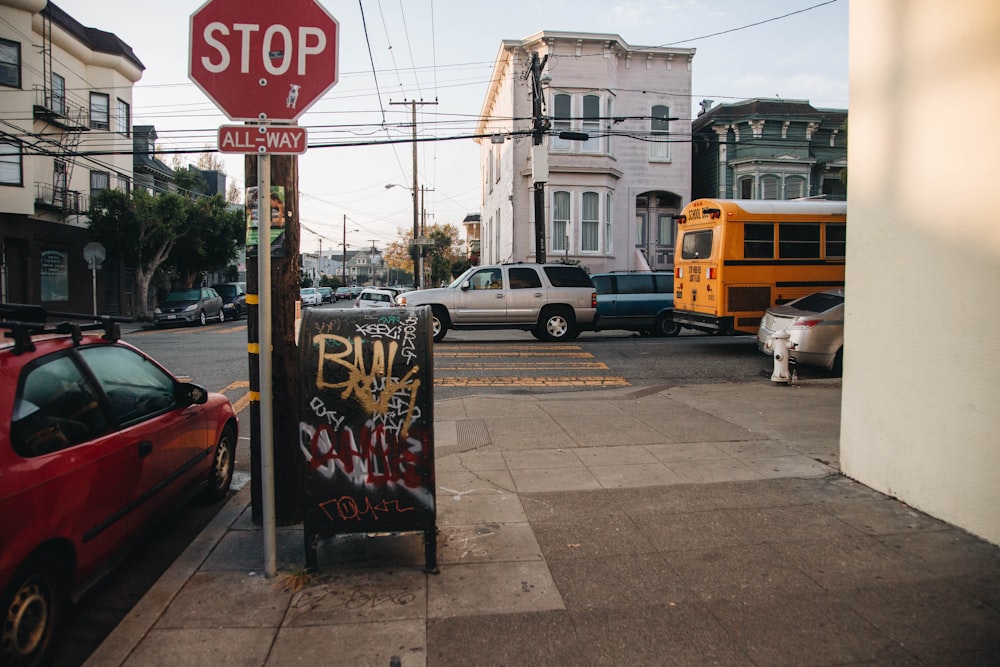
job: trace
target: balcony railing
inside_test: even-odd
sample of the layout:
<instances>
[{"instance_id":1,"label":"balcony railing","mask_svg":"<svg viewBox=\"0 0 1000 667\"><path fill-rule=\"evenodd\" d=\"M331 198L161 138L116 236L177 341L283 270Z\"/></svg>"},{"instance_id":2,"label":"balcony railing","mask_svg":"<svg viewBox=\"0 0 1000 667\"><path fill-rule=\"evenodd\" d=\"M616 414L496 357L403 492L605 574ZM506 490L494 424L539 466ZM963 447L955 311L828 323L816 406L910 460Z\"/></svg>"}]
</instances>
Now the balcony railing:
<instances>
[{"instance_id":1,"label":"balcony railing","mask_svg":"<svg viewBox=\"0 0 1000 667\"><path fill-rule=\"evenodd\" d=\"M35 205L69 214L86 214L89 210L89 195L78 191L69 190L65 188L56 187L49 183L35 182Z\"/></svg>"},{"instance_id":2,"label":"balcony railing","mask_svg":"<svg viewBox=\"0 0 1000 667\"><path fill-rule=\"evenodd\" d=\"M43 119L68 131L88 131L89 110L85 107L67 101L64 95L57 95L51 90L35 85L34 90L35 95L34 108L34 116L39 119Z\"/></svg>"}]
</instances>

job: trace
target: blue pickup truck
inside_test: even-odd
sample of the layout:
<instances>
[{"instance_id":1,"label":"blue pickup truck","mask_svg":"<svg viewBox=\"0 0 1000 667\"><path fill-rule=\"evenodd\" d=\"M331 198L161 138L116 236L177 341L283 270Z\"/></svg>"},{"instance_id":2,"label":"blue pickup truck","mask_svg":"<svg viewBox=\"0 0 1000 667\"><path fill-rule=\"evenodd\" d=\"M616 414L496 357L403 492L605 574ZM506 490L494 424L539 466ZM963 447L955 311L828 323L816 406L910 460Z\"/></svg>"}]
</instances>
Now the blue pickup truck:
<instances>
[{"instance_id":1,"label":"blue pickup truck","mask_svg":"<svg viewBox=\"0 0 1000 667\"><path fill-rule=\"evenodd\" d=\"M673 274L669 272L622 272L597 274L591 276L597 292L597 308L598 318L595 330L623 329L634 331L647 336L675 336L679 334L681 326L673 321Z\"/></svg>"}]
</instances>

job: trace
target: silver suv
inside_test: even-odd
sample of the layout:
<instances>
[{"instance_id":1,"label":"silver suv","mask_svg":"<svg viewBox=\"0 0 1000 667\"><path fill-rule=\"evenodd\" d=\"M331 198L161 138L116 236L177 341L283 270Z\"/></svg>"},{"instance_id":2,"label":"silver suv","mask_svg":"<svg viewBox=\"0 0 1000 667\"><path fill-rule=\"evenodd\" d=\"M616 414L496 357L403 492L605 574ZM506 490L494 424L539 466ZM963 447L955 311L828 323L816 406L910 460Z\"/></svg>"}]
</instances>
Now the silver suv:
<instances>
[{"instance_id":1,"label":"silver suv","mask_svg":"<svg viewBox=\"0 0 1000 667\"><path fill-rule=\"evenodd\" d=\"M575 339L581 329L593 329L596 317L596 291L590 278L582 268L574 265L517 263L472 267L446 287L408 292L397 297L397 304L409 307L425 305L431 306L434 342L442 341L448 329L519 329L529 331L538 339L554 341Z\"/></svg>"}]
</instances>

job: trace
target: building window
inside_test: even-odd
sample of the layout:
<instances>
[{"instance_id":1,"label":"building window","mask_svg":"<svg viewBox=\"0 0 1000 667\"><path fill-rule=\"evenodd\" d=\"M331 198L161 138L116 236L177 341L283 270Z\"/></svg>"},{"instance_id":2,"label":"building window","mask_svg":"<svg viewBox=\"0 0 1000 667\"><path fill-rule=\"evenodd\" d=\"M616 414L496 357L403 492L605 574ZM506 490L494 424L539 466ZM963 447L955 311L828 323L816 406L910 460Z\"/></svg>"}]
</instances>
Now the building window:
<instances>
[{"instance_id":1,"label":"building window","mask_svg":"<svg viewBox=\"0 0 1000 667\"><path fill-rule=\"evenodd\" d=\"M662 105L653 105L651 111L649 160L654 161L670 161L670 149L669 138L670 132L669 107Z\"/></svg>"},{"instance_id":2,"label":"building window","mask_svg":"<svg viewBox=\"0 0 1000 667\"><path fill-rule=\"evenodd\" d=\"M806 182L805 178L797 176L787 177L785 184L785 199L794 199L804 197L806 196Z\"/></svg>"},{"instance_id":3,"label":"building window","mask_svg":"<svg viewBox=\"0 0 1000 667\"><path fill-rule=\"evenodd\" d=\"M0 185L23 186L23 175L22 156L20 144L4 142L0 144Z\"/></svg>"},{"instance_id":4,"label":"building window","mask_svg":"<svg viewBox=\"0 0 1000 667\"><path fill-rule=\"evenodd\" d=\"M65 80L61 75L51 74L51 97L49 101L50 110L62 116L66 115L65 98Z\"/></svg>"},{"instance_id":5,"label":"building window","mask_svg":"<svg viewBox=\"0 0 1000 667\"><path fill-rule=\"evenodd\" d=\"M117 99L116 104L116 132L126 136L130 135L131 120L130 109L130 105L121 99Z\"/></svg>"},{"instance_id":6,"label":"building window","mask_svg":"<svg viewBox=\"0 0 1000 667\"><path fill-rule=\"evenodd\" d=\"M90 93L90 127L93 129L102 129L106 130L110 128L109 121L109 95L100 93Z\"/></svg>"},{"instance_id":7,"label":"building window","mask_svg":"<svg viewBox=\"0 0 1000 667\"><path fill-rule=\"evenodd\" d=\"M613 133L611 130L614 116L614 99L609 99L607 103L608 131L606 140L607 142L607 152L609 155L613 154L613 145L612 141Z\"/></svg>"},{"instance_id":8,"label":"building window","mask_svg":"<svg viewBox=\"0 0 1000 667\"><path fill-rule=\"evenodd\" d=\"M748 177L740 180L739 185L740 199L753 199L754 182L752 177Z\"/></svg>"},{"instance_id":9,"label":"building window","mask_svg":"<svg viewBox=\"0 0 1000 667\"><path fill-rule=\"evenodd\" d=\"M552 140L552 148L555 150L568 150L570 146L570 141L557 137L560 132L571 130L572 103L571 95L566 94L555 94L553 100L553 107L552 126L554 133Z\"/></svg>"},{"instance_id":10,"label":"building window","mask_svg":"<svg viewBox=\"0 0 1000 667\"><path fill-rule=\"evenodd\" d=\"M659 213L658 218L657 233L658 237L657 241L659 246L672 246L674 241L673 227L673 217L671 214Z\"/></svg>"},{"instance_id":11,"label":"building window","mask_svg":"<svg viewBox=\"0 0 1000 667\"><path fill-rule=\"evenodd\" d=\"M585 192L582 196L581 219L581 252L596 252L600 250L599 242L600 238L600 195L595 192Z\"/></svg>"},{"instance_id":12,"label":"building window","mask_svg":"<svg viewBox=\"0 0 1000 667\"><path fill-rule=\"evenodd\" d=\"M68 301L69 297L68 288L68 253L64 251L50 250L42 250L40 257L41 281L41 301Z\"/></svg>"},{"instance_id":13,"label":"building window","mask_svg":"<svg viewBox=\"0 0 1000 667\"><path fill-rule=\"evenodd\" d=\"M21 43L0 39L0 85L16 88L20 88L21 84Z\"/></svg>"},{"instance_id":14,"label":"building window","mask_svg":"<svg viewBox=\"0 0 1000 667\"><path fill-rule=\"evenodd\" d=\"M583 142L581 150L584 152L594 153L600 151L600 97L596 95L583 95L583 118L581 127L582 131L588 134L588 140Z\"/></svg>"},{"instance_id":15,"label":"building window","mask_svg":"<svg viewBox=\"0 0 1000 667\"><path fill-rule=\"evenodd\" d=\"M553 251L568 251L567 237L569 228L570 214L570 193L565 191L558 191L553 194L553 207L552 240L551 246Z\"/></svg>"},{"instance_id":16,"label":"building window","mask_svg":"<svg viewBox=\"0 0 1000 667\"><path fill-rule=\"evenodd\" d=\"M768 200L777 200L779 197L779 178L775 175L768 175L761 177L761 199Z\"/></svg>"},{"instance_id":17,"label":"building window","mask_svg":"<svg viewBox=\"0 0 1000 667\"><path fill-rule=\"evenodd\" d=\"M98 171L90 171L90 194L92 199L98 196L102 191L110 188L110 178L108 172Z\"/></svg>"},{"instance_id":18,"label":"building window","mask_svg":"<svg viewBox=\"0 0 1000 667\"><path fill-rule=\"evenodd\" d=\"M610 253L613 251L612 236L612 196L610 193L606 195L605 202L605 253Z\"/></svg>"},{"instance_id":19,"label":"building window","mask_svg":"<svg viewBox=\"0 0 1000 667\"><path fill-rule=\"evenodd\" d=\"M116 189L122 191L120 192L129 193L131 190L131 179L126 175L120 174L116 174Z\"/></svg>"}]
</instances>

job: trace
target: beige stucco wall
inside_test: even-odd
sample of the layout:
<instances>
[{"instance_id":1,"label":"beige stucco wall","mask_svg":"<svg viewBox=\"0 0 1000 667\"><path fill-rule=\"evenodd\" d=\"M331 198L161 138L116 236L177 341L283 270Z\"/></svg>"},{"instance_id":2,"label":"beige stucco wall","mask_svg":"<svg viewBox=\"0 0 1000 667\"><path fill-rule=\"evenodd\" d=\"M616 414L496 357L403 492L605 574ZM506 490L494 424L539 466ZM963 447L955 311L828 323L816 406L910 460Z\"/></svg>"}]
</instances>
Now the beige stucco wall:
<instances>
[{"instance_id":1,"label":"beige stucco wall","mask_svg":"<svg viewBox=\"0 0 1000 667\"><path fill-rule=\"evenodd\" d=\"M1000 545L1000 209L997 192L1000 134L990 128L1000 101L1000 5L993 0L906 0L867 0L850 5L849 219L845 363L841 433L843 473L931 514Z\"/></svg>"}]
</instances>

